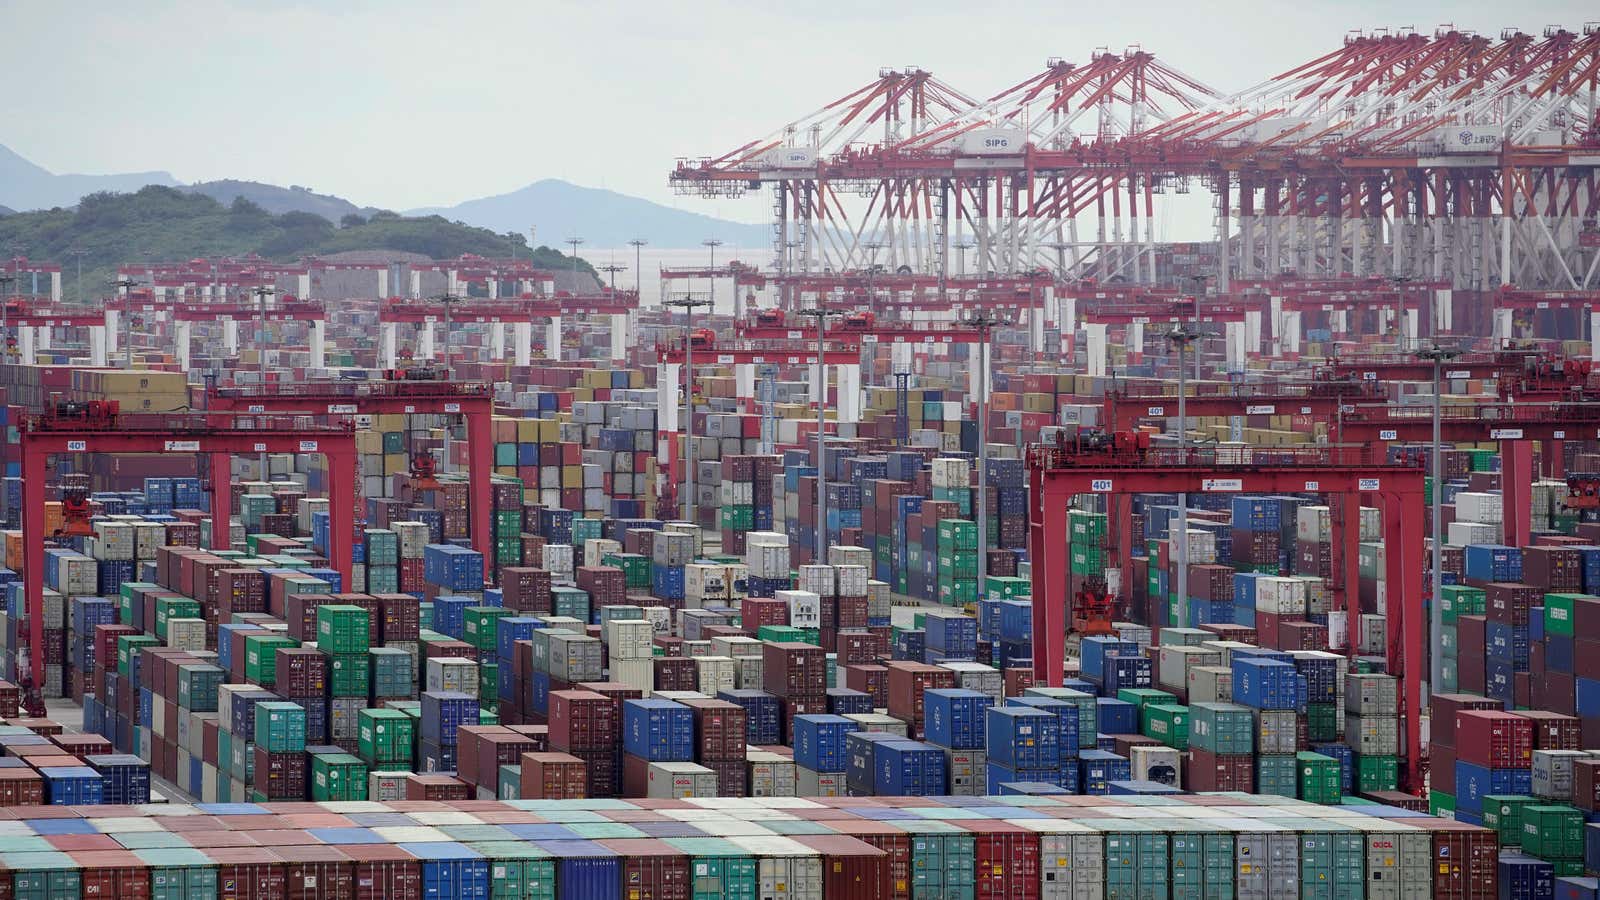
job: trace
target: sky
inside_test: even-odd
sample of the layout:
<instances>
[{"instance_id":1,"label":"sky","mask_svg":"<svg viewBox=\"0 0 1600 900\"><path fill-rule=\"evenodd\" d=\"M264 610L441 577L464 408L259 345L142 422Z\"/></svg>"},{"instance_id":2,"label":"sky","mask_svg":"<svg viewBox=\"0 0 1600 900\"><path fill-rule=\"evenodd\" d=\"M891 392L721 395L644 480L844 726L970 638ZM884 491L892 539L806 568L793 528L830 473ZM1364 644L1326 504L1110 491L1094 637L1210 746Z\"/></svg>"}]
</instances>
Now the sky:
<instances>
[{"instance_id":1,"label":"sky","mask_svg":"<svg viewBox=\"0 0 1600 900\"><path fill-rule=\"evenodd\" d=\"M874 80L880 68L917 66L973 96L992 94L1041 70L1047 57L1085 61L1094 50L1141 46L1170 65L1227 93L1333 50L1348 31L1407 26L1428 32L1444 23L1493 35L1510 26L1535 34L1551 24L1574 28L1599 17L1592 2L1411 2L1386 2L1072 3L1063 0L761 3L704 2L406 2L77 2L73 0L0 0L0 68L11 81L0 95L0 143L56 173L167 170L183 181L235 178L305 186L364 204L400 210L505 193L547 176L607 188L723 218L762 222L769 200L763 194L717 201L674 197L666 176L679 156L721 155Z\"/></svg>"}]
</instances>

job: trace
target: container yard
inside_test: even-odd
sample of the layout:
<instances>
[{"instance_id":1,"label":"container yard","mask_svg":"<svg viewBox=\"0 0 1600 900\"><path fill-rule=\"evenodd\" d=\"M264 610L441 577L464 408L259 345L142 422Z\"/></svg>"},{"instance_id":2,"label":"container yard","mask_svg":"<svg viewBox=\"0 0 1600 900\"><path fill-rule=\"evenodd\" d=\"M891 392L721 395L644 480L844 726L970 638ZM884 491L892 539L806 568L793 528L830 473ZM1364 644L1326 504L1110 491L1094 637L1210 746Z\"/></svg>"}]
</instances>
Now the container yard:
<instances>
[{"instance_id":1,"label":"container yard","mask_svg":"<svg viewBox=\"0 0 1600 900\"><path fill-rule=\"evenodd\" d=\"M1600 198L1595 179L1600 29L1490 38L1458 32L1356 35L1292 72L1230 95L1138 50L1060 62L980 104L923 70L897 70L737 151L680 162L668 182L690 197L772 193L775 258L660 270L660 298L579 271L556 274L515 258L128 260L107 297L65 303L58 264L15 258L3 278L51 285L4 300L0 461L0 898L310 898L1147 900L1600 900ZM1156 244L1153 195L1195 189L1217 204L1215 241ZM862 186L866 216L832 212L833 180ZM1097 239L1078 240L1086 197L1101 203ZM1516 123L1464 134L1514 99ZM1100 118L1099 131L1061 119L1067 103ZM889 128L880 144L860 136L862 115Z\"/></svg>"}]
</instances>

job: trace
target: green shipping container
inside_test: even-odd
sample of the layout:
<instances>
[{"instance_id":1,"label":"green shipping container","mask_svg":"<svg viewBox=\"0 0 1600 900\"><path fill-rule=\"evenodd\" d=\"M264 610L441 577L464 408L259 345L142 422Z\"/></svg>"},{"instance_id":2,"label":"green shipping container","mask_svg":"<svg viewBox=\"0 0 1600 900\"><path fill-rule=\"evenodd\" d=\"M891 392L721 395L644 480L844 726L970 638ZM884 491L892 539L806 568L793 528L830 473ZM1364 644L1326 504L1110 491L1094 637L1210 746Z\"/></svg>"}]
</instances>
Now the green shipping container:
<instances>
[{"instance_id":1,"label":"green shipping container","mask_svg":"<svg viewBox=\"0 0 1600 900\"><path fill-rule=\"evenodd\" d=\"M358 748L361 759L370 764L398 762L410 763L414 754L416 723L410 716L398 710L379 708L362 709L359 717L358 738Z\"/></svg>"},{"instance_id":2,"label":"green shipping container","mask_svg":"<svg viewBox=\"0 0 1600 900\"><path fill-rule=\"evenodd\" d=\"M151 889L150 900L212 900L218 896L217 867L202 851L188 848L149 849L133 851L149 866Z\"/></svg>"},{"instance_id":3,"label":"green shipping container","mask_svg":"<svg viewBox=\"0 0 1600 900\"><path fill-rule=\"evenodd\" d=\"M938 600L942 605L951 606L960 606L977 602L977 582L975 578L954 578L947 580L941 579L938 585Z\"/></svg>"},{"instance_id":4,"label":"green shipping container","mask_svg":"<svg viewBox=\"0 0 1600 900\"><path fill-rule=\"evenodd\" d=\"M136 634L119 636L117 640L117 665L119 673L126 677L131 677L131 668L132 660L136 658L142 647L151 646L158 646L162 643L158 638L148 635Z\"/></svg>"},{"instance_id":5,"label":"green shipping container","mask_svg":"<svg viewBox=\"0 0 1600 900\"><path fill-rule=\"evenodd\" d=\"M1159 689L1143 688L1125 688L1119 690L1116 699L1132 704L1142 711L1145 706L1153 704L1174 704L1178 701L1176 695Z\"/></svg>"},{"instance_id":6,"label":"green shipping container","mask_svg":"<svg viewBox=\"0 0 1600 900\"><path fill-rule=\"evenodd\" d=\"M1161 741L1166 745L1180 751L1186 751L1189 746L1189 711L1187 706L1171 703L1152 703L1144 706L1141 710L1141 726L1143 734Z\"/></svg>"},{"instance_id":7,"label":"green shipping container","mask_svg":"<svg viewBox=\"0 0 1600 900\"><path fill-rule=\"evenodd\" d=\"M1429 815L1453 817L1456 807L1456 798L1454 794L1430 789L1429 796Z\"/></svg>"},{"instance_id":8,"label":"green shipping container","mask_svg":"<svg viewBox=\"0 0 1600 900\"><path fill-rule=\"evenodd\" d=\"M1355 782L1358 791L1364 793L1376 791L1392 791L1398 789L1399 770L1398 757L1389 755L1356 755L1355 760Z\"/></svg>"},{"instance_id":9,"label":"green shipping container","mask_svg":"<svg viewBox=\"0 0 1600 900\"><path fill-rule=\"evenodd\" d=\"M1169 896L1169 837L1164 834L1132 833L1109 833L1105 838L1106 897L1124 898L1163 897Z\"/></svg>"},{"instance_id":10,"label":"green shipping container","mask_svg":"<svg viewBox=\"0 0 1600 900\"><path fill-rule=\"evenodd\" d=\"M1486 595L1484 589L1465 585L1446 585L1441 587L1441 616L1444 624L1455 625L1460 616L1484 615L1486 608Z\"/></svg>"},{"instance_id":11,"label":"green shipping container","mask_svg":"<svg viewBox=\"0 0 1600 900\"><path fill-rule=\"evenodd\" d=\"M463 609L463 627L462 640L480 651L494 652L497 648L497 632L499 619L510 615L515 611L499 607L481 606L474 606Z\"/></svg>"},{"instance_id":12,"label":"green shipping container","mask_svg":"<svg viewBox=\"0 0 1600 900\"><path fill-rule=\"evenodd\" d=\"M484 662L478 666L479 686L479 700L486 704L498 702L499 674L499 663Z\"/></svg>"},{"instance_id":13,"label":"green shipping container","mask_svg":"<svg viewBox=\"0 0 1600 900\"><path fill-rule=\"evenodd\" d=\"M1289 754L1262 754L1256 758L1256 793L1284 796L1293 798L1298 796L1297 782L1298 772L1296 756ZM1335 761L1335 776L1337 777L1337 762Z\"/></svg>"},{"instance_id":14,"label":"green shipping container","mask_svg":"<svg viewBox=\"0 0 1600 900\"><path fill-rule=\"evenodd\" d=\"M248 634L245 639L245 672L246 680L264 687L272 687L275 683L275 658L278 648L293 648L298 646L298 641L280 633Z\"/></svg>"},{"instance_id":15,"label":"green shipping container","mask_svg":"<svg viewBox=\"0 0 1600 900\"><path fill-rule=\"evenodd\" d=\"M978 562L976 550L946 550L941 548L937 562L938 572L942 580L946 576L951 576L956 579L975 579L978 575Z\"/></svg>"},{"instance_id":16,"label":"green shipping container","mask_svg":"<svg viewBox=\"0 0 1600 900\"><path fill-rule=\"evenodd\" d=\"M1574 606L1578 599L1594 599L1588 595L1569 593L1549 593L1544 595L1544 629L1546 633L1567 637L1574 637Z\"/></svg>"},{"instance_id":17,"label":"green shipping container","mask_svg":"<svg viewBox=\"0 0 1600 900\"><path fill-rule=\"evenodd\" d=\"M1309 741L1318 743L1336 741L1341 738L1337 704L1319 703L1308 703L1307 708L1307 725Z\"/></svg>"},{"instance_id":18,"label":"green shipping container","mask_svg":"<svg viewBox=\"0 0 1600 900\"><path fill-rule=\"evenodd\" d=\"M1536 803L1536 799L1526 795L1484 795L1482 802L1483 825L1498 832L1501 846L1521 846L1523 841L1522 820L1522 810Z\"/></svg>"},{"instance_id":19,"label":"green shipping container","mask_svg":"<svg viewBox=\"0 0 1600 900\"><path fill-rule=\"evenodd\" d=\"M1584 821L1582 812L1571 806L1555 805L1528 805L1521 810L1522 848L1530 854L1548 860L1580 860L1584 854Z\"/></svg>"},{"instance_id":20,"label":"green shipping container","mask_svg":"<svg viewBox=\"0 0 1600 900\"><path fill-rule=\"evenodd\" d=\"M348 753L319 753L313 755L311 764L312 786L312 800L316 802L345 801L365 801L368 797L368 768L362 760Z\"/></svg>"},{"instance_id":21,"label":"green shipping container","mask_svg":"<svg viewBox=\"0 0 1600 900\"><path fill-rule=\"evenodd\" d=\"M693 900L754 900L758 897L758 879L755 859L740 847L719 837L667 838L667 843L689 856L689 897Z\"/></svg>"},{"instance_id":22,"label":"green shipping container","mask_svg":"<svg viewBox=\"0 0 1600 900\"><path fill-rule=\"evenodd\" d=\"M1190 746L1221 755L1252 754L1254 747L1254 718L1249 708L1227 703L1198 703L1189 705L1190 719L1189 728Z\"/></svg>"},{"instance_id":23,"label":"green shipping container","mask_svg":"<svg viewBox=\"0 0 1600 900\"><path fill-rule=\"evenodd\" d=\"M164 642L167 638L167 623L173 619L192 619L201 618L202 614L200 604L195 600L185 597L161 597L156 599L155 610L155 635Z\"/></svg>"},{"instance_id":24,"label":"green shipping container","mask_svg":"<svg viewBox=\"0 0 1600 900\"><path fill-rule=\"evenodd\" d=\"M789 642L800 641L804 630L793 626L763 625L758 630L758 640L765 642Z\"/></svg>"},{"instance_id":25,"label":"green shipping container","mask_svg":"<svg viewBox=\"0 0 1600 900\"><path fill-rule=\"evenodd\" d=\"M7 895L18 900L54 900L79 897L82 884L80 867L67 853L56 851L5 853L3 862L7 872L0 874L0 878L10 879L12 889Z\"/></svg>"},{"instance_id":26,"label":"green shipping container","mask_svg":"<svg viewBox=\"0 0 1600 900\"><path fill-rule=\"evenodd\" d=\"M933 821L904 821L896 824L911 835L911 893L913 897L954 898L972 898L975 887L975 837L950 823Z\"/></svg>"},{"instance_id":27,"label":"green shipping container","mask_svg":"<svg viewBox=\"0 0 1600 900\"><path fill-rule=\"evenodd\" d=\"M518 537L523 530L523 516L521 510L513 509L511 510L497 510L494 514L494 529L497 537Z\"/></svg>"},{"instance_id":28,"label":"green shipping container","mask_svg":"<svg viewBox=\"0 0 1600 900\"><path fill-rule=\"evenodd\" d=\"M498 767L496 798L500 800L520 800L521 765L503 764Z\"/></svg>"},{"instance_id":29,"label":"green shipping container","mask_svg":"<svg viewBox=\"0 0 1600 900\"><path fill-rule=\"evenodd\" d=\"M986 591L989 599L1013 599L1030 597L1032 585L1030 579L1012 576L987 576Z\"/></svg>"},{"instance_id":30,"label":"green shipping container","mask_svg":"<svg viewBox=\"0 0 1600 900\"><path fill-rule=\"evenodd\" d=\"M334 697L370 697L370 664L368 655L365 651L361 653L343 654L330 654L329 671L329 694Z\"/></svg>"},{"instance_id":31,"label":"green shipping container","mask_svg":"<svg viewBox=\"0 0 1600 900\"><path fill-rule=\"evenodd\" d=\"M317 607L317 643L319 648L330 654L366 653L370 647L369 636L369 616L367 610L358 606L346 604L328 604Z\"/></svg>"},{"instance_id":32,"label":"green shipping container","mask_svg":"<svg viewBox=\"0 0 1600 900\"><path fill-rule=\"evenodd\" d=\"M491 897L500 900L556 900L555 860L549 853L529 843L517 841L479 841L467 843L469 848L481 854L489 861Z\"/></svg>"},{"instance_id":33,"label":"green shipping container","mask_svg":"<svg viewBox=\"0 0 1600 900\"><path fill-rule=\"evenodd\" d=\"M369 687L372 698L408 697L413 694L415 666L411 652L399 648L379 647L367 651L370 665Z\"/></svg>"},{"instance_id":34,"label":"green shipping container","mask_svg":"<svg viewBox=\"0 0 1600 900\"><path fill-rule=\"evenodd\" d=\"M977 547L977 538L976 523L962 519L940 519L937 528L937 536L938 548L942 553L946 550L966 550L975 551Z\"/></svg>"},{"instance_id":35,"label":"green shipping container","mask_svg":"<svg viewBox=\"0 0 1600 900\"><path fill-rule=\"evenodd\" d=\"M306 738L306 714L304 709L297 704L286 702L260 702L255 705L255 720L254 743L270 753L289 752L300 752L304 750Z\"/></svg>"},{"instance_id":36,"label":"green shipping container","mask_svg":"<svg viewBox=\"0 0 1600 900\"><path fill-rule=\"evenodd\" d=\"M1300 894L1301 900L1361 900L1365 895L1365 866L1366 842L1364 833L1307 833L1300 836L1301 887Z\"/></svg>"},{"instance_id":37,"label":"green shipping container","mask_svg":"<svg viewBox=\"0 0 1600 900\"><path fill-rule=\"evenodd\" d=\"M754 506L746 504L730 504L721 507L719 515L720 527L725 530L748 531L754 529Z\"/></svg>"},{"instance_id":38,"label":"green shipping container","mask_svg":"<svg viewBox=\"0 0 1600 900\"><path fill-rule=\"evenodd\" d=\"M1342 799L1341 770L1339 761L1316 753L1302 751L1295 755L1300 799L1319 804L1339 804Z\"/></svg>"}]
</instances>

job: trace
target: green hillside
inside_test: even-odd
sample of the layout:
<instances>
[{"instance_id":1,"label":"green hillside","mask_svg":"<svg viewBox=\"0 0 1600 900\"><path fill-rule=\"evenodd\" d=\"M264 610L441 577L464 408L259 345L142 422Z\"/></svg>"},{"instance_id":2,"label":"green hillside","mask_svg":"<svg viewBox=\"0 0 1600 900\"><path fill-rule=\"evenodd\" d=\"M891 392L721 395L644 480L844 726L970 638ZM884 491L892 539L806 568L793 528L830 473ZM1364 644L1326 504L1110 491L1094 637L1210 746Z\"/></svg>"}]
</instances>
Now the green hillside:
<instances>
[{"instance_id":1,"label":"green hillside","mask_svg":"<svg viewBox=\"0 0 1600 900\"><path fill-rule=\"evenodd\" d=\"M0 216L0 254L61 263L64 293L70 301L78 297L76 249L82 249L83 291L88 297L103 296L119 265L149 260L164 261L254 253L273 260L292 261L303 256L357 250L400 250L445 260L467 253L490 257L529 258L526 235L498 233L449 221L440 216L406 217L383 211L370 217L346 216L337 224L312 214L297 211L274 215L242 197L226 206L207 196L160 186L149 186L130 194L101 193L85 196L78 206ZM572 258L542 245L531 252L536 266L551 269L571 269ZM579 270L595 274L589 263L579 260Z\"/></svg>"}]
</instances>

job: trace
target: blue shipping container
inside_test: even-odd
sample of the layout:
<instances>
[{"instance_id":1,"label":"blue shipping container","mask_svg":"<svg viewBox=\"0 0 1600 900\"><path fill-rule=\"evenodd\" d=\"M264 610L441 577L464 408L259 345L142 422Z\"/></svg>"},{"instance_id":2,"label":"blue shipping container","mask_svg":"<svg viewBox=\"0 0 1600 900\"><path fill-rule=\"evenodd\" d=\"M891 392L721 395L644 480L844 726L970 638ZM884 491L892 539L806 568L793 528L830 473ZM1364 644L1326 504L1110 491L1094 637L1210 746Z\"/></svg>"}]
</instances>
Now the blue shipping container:
<instances>
[{"instance_id":1,"label":"blue shipping container","mask_svg":"<svg viewBox=\"0 0 1600 900\"><path fill-rule=\"evenodd\" d=\"M968 689L930 689L924 691L924 737L927 742L945 748L961 750L976 750L985 748L986 722L986 711L995 702L990 695Z\"/></svg>"},{"instance_id":2,"label":"blue shipping container","mask_svg":"<svg viewBox=\"0 0 1600 900\"><path fill-rule=\"evenodd\" d=\"M689 708L668 700L656 699L630 699L623 702L623 744L625 753L654 762L686 762L694 759L694 724L692 712Z\"/></svg>"},{"instance_id":3,"label":"blue shipping container","mask_svg":"<svg viewBox=\"0 0 1600 900\"><path fill-rule=\"evenodd\" d=\"M1057 716L1043 710L1019 706L989 707L986 714L987 748L989 760L1011 768L1051 768L1060 765L1060 725Z\"/></svg>"},{"instance_id":4,"label":"blue shipping container","mask_svg":"<svg viewBox=\"0 0 1600 900\"><path fill-rule=\"evenodd\" d=\"M879 743L874 749L874 794L880 796L935 796L947 793L948 788L946 755L941 749L920 742L898 740Z\"/></svg>"},{"instance_id":5,"label":"blue shipping container","mask_svg":"<svg viewBox=\"0 0 1600 900\"><path fill-rule=\"evenodd\" d=\"M796 764L816 772L838 773L847 771L846 734L859 730L859 724L837 715L798 715L793 720L794 756Z\"/></svg>"}]
</instances>

